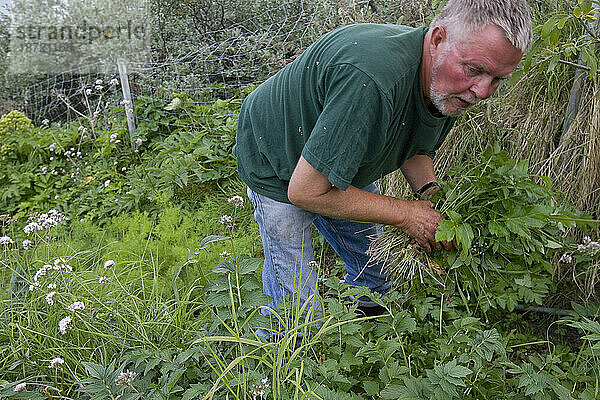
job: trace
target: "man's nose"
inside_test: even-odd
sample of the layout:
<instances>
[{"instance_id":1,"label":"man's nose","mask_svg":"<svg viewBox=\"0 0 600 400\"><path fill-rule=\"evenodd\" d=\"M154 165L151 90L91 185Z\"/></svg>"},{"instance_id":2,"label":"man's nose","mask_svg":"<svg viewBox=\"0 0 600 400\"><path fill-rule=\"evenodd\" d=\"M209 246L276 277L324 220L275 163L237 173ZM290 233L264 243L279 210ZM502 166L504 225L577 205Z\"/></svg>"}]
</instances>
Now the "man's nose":
<instances>
[{"instance_id":1,"label":"man's nose","mask_svg":"<svg viewBox=\"0 0 600 400\"><path fill-rule=\"evenodd\" d=\"M498 86L498 85L494 84L493 78L489 76L479 76L471 87L470 90L480 99L485 99L489 97L494 93Z\"/></svg>"}]
</instances>

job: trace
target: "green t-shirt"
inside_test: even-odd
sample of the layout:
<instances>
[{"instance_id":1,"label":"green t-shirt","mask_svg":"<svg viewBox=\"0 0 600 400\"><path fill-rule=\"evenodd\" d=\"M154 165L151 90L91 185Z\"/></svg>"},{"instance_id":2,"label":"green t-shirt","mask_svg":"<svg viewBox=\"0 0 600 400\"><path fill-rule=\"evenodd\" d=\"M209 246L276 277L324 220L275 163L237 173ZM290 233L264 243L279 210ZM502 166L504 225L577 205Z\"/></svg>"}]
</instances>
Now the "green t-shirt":
<instances>
[{"instance_id":1,"label":"green t-shirt","mask_svg":"<svg viewBox=\"0 0 600 400\"><path fill-rule=\"evenodd\" d=\"M409 158L419 153L433 157L456 119L432 115L425 105L420 78L420 65L425 28L414 28L397 25L359 24L339 28L325 35L305 50L300 56L254 90L245 100L240 113L234 154L237 158L239 174L252 190L275 200L289 203L287 196L288 183L301 154L311 166L325 175L333 185L344 191L351 185L361 188L397 169Z\"/></svg>"}]
</instances>

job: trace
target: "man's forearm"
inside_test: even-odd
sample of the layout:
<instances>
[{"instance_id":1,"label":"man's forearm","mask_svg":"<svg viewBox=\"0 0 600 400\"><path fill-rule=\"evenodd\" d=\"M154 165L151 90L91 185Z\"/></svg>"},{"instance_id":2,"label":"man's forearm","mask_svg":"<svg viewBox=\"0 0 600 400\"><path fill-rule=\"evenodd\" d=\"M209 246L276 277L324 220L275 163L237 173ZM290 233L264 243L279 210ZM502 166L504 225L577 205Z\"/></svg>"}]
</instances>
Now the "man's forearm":
<instances>
[{"instance_id":1,"label":"man's forearm","mask_svg":"<svg viewBox=\"0 0 600 400\"><path fill-rule=\"evenodd\" d=\"M423 155L416 155L405 161L401 168L401 171L412 189L415 192L428 183L436 180L432 160L429 156Z\"/></svg>"},{"instance_id":2,"label":"man's forearm","mask_svg":"<svg viewBox=\"0 0 600 400\"><path fill-rule=\"evenodd\" d=\"M297 206L315 213L335 218L378 223L400 227L410 236L414 238L429 252L430 245L440 248L434 237L438 224L443 218L438 212L434 210L431 203L427 201L407 201L373 193L351 186L344 191L331 185L326 176L312 167L304 158L300 158L288 185L288 199Z\"/></svg>"},{"instance_id":3,"label":"man's forearm","mask_svg":"<svg viewBox=\"0 0 600 400\"><path fill-rule=\"evenodd\" d=\"M332 186L327 192L308 198L294 198L290 199L295 205L312 212L322 215L336 218L378 223L401 227L406 219L406 214L411 210L410 202L378 194L373 193L351 186L344 191Z\"/></svg>"}]
</instances>

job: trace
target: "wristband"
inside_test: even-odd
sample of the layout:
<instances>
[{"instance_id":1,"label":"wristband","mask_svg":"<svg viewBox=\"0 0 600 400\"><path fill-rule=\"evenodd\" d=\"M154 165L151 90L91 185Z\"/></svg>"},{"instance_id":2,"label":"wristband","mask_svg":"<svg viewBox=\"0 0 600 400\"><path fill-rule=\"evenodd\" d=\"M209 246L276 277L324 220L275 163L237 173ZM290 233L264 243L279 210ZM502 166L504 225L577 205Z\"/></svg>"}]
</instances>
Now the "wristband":
<instances>
[{"instance_id":1,"label":"wristband","mask_svg":"<svg viewBox=\"0 0 600 400\"><path fill-rule=\"evenodd\" d=\"M436 181L432 181L432 182L427 183L424 185L414 193L415 198L420 200L424 193L428 190L434 187L436 188L440 188L440 186Z\"/></svg>"}]
</instances>

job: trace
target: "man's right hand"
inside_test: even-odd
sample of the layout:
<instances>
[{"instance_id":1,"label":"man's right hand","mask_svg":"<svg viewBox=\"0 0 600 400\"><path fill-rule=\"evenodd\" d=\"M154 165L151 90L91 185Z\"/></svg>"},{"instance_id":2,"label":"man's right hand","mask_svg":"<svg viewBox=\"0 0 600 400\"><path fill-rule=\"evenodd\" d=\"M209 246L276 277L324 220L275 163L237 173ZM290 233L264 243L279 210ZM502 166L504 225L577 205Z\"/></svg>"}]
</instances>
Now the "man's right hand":
<instances>
[{"instance_id":1,"label":"man's right hand","mask_svg":"<svg viewBox=\"0 0 600 400\"><path fill-rule=\"evenodd\" d=\"M416 240L424 251L429 252L433 249L441 250L442 246L447 250L451 249L452 244L448 242L437 242L435 239L435 232L437 231L439 222L444 219L442 215L433 208L433 204L429 201L418 200L410 202L410 206L406 213L402 223L398 226L407 234Z\"/></svg>"}]
</instances>

